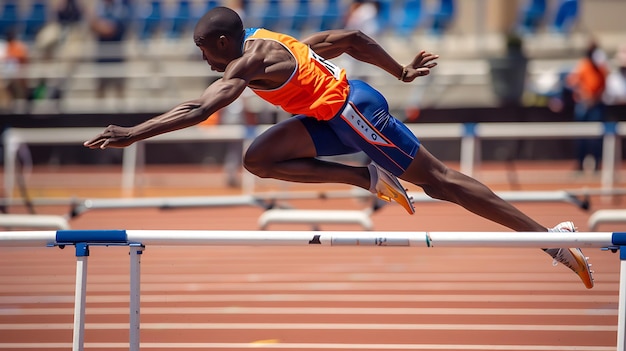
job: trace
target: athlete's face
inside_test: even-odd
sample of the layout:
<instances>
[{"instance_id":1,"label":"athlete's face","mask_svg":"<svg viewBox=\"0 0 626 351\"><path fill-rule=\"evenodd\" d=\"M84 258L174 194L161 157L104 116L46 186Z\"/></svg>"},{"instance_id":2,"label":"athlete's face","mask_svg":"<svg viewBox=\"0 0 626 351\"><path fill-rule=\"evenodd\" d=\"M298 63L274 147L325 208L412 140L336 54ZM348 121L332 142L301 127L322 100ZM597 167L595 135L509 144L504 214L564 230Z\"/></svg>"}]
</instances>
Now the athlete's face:
<instances>
[{"instance_id":1,"label":"athlete's face","mask_svg":"<svg viewBox=\"0 0 626 351\"><path fill-rule=\"evenodd\" d=\"M228 62L218 55L215 54L215 50L212 50L202 46L199 47L202 53L202 57L207 63L211 68L214 71L220 72L224 72L229 62Z\"/></svg>"},{"instance_id":2,"label":"athlete's face","mask_svg":"<svg viewBox=\"0 0 626 351\"><path fill-rule=\"evenodd\" d=\"M238 57L241 54L232 48L233 42L224 36L221 36L214 41L203 45L199 45L200 51L201 49L203 59L208 63L212 70L219 72L224 72L229 63Z\"/></svg>"}]
</instances>

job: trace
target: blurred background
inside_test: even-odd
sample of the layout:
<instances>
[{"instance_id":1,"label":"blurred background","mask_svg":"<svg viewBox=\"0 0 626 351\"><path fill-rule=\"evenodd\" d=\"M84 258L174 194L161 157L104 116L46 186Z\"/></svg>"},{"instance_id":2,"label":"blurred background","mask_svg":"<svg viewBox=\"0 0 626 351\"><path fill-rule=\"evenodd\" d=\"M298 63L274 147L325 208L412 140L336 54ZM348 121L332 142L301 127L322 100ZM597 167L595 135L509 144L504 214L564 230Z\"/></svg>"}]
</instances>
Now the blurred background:
<instances>
[{"instance_id":1,"label":"blurred background","mask_svg":"<svg viewBox=\"0 0 626 351\"><path fill-rule=\"evenodd\" d=\"M439 65L430 76L405 85L377 68L343 57L336 60L347 69L351 78L372 82L388 99L394 116L415 126L419 138L419 123L621 121L626 115L626 26L623 21L626 5L623 0L358 0L249 0L245 1L163 0L1 0L0 5L0 124L4 131L10 128L33 128L105 127L110 124L134 125L198 95L219 76L204 63L191 37L196 20L208 9L223 4L239 11L247 27L260 26L302 37L316 31L334 28L358 28L377 39L399 62L407 63L422 48L440 55ZM581 146L577 140L552 138L548 140L488 140L483 143L481 158L486 161L539 160L564 161L568 171L599 170L598 146ZM239 186L241 147L238 142L188 142L146 145L145 164L226 167L228 185ZM83 148L80 142L22 145L19 158L23 164L49 170L72 165L121 165L121 150L96 151ZM255 126L273 123L290 116L246 92L237 102L197 128L210 128L214 124ZM460 140L428 141L429 149L444 161L458 162ZM578 91L581 82L591 81L591 93ZM594 162L583 165L581 154L594 157Z\"/></svg>"}]
</instances>

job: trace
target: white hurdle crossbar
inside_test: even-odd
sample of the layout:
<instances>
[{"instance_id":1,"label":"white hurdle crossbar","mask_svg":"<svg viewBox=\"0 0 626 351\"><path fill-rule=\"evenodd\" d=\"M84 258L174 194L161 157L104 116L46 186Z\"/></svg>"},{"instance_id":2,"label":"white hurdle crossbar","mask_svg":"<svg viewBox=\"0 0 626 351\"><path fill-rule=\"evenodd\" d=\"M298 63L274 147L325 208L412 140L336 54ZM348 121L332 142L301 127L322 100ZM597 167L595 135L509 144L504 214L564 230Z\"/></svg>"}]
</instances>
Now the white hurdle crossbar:
<instances>
[{"instance_id":1,"label":"white hurdle crossbar","mask_svg":"<svg viewBox=\"0 0 626 351\"><path fill-rule=\"evenodd\" d=\"M323 245L330 246L380 246L463 247L527 247L531 248L554 247L573 247L606 249L620 252L620 271L617 346L617 351L626 351L626 232L584 232L562 233L522 232L417 232L305 231L210 231L188 230L60 230L56 231L28 231L0 232L0 246L23 247L54 246L63 247L69 245L75 246L77 261L74 321L73 351L82 351L84 342L84 326L87 272L87 261L90 246L130 246L130 324L129 351L139 351L140 339L140 257L146 245L176 246L205 245L222 246L226 245L281 246Z\"/></svg>"},{"instance_id":2,"label":"white hurdle crossbar","mask_svg":"<svg viewBox=\"0 0 626 351\"><path fill-rule=\"evenodd\" d=\"M79 200L59 199L42 199L40 204L69 204L72 208L70 216L74 217L91 210L149 208L172 209L204 207L249 206L271 208L275 202L283 200L310 199L375 198L373 194L366 190L355 187L349 190L325 191L302 191L257 193L246 195L205 196L163 197L121 198L95 198ZM508 202L557 202L570 203L584 210L589 208L588 195L609 193L605 192L586 190L576 191L558 190L556 191L501 191L495 193ZM422 192L408 192L414 203L431 202L438 202L442 200L433 199ZM0 203L9 204L24 204L16 199L0 199ZM626 193L626 189L613 189L610 193L618 195ZM34 200L33 204L38 204L38 200Z\"/></svg>"}]
</instances>

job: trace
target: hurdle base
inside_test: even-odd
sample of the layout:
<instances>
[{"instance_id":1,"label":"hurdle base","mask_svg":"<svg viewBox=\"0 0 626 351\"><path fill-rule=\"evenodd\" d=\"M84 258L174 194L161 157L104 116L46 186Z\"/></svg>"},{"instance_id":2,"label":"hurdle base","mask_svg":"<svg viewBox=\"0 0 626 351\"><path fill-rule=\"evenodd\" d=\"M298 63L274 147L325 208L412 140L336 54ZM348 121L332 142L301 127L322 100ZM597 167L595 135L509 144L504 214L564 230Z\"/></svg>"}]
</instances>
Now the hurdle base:
<instances>
[{"instance_id":1,"label":"hurdle base","mask_svg":"<svg viewBox=\"0 0 626 351\"><path fill-rule=\"evenodd\" d=\"M274 223L293 224L307 224L316 227L322 224L351 224L360 225L364 230L371 231L373 228L373 223L370 216L372 210L307 210L285 209L271 209L266 211L259 217L258 223L260 230L266 230L269 225Z\"/></svg>"},{"instance_id":2,"label":"hurdle base","mask_svg":"<svg viewBox=\"0 0 626 351\"><path fill-rule=\"evenodd\" d=\"M130 310L129 331L129 351L140 351L140 258L146 246L141 243L133 242L122 243L118 241L114 242L99 242L61 242L49 243L47 247L58 247L63 250L66 245L74 245L77 260L76 269L75 297L73 330L72 351L84 351L85 316L88 258L90 254L89 246L128 246L130 250L130 301L129 306Z\"/></svg>"}]
</instances>

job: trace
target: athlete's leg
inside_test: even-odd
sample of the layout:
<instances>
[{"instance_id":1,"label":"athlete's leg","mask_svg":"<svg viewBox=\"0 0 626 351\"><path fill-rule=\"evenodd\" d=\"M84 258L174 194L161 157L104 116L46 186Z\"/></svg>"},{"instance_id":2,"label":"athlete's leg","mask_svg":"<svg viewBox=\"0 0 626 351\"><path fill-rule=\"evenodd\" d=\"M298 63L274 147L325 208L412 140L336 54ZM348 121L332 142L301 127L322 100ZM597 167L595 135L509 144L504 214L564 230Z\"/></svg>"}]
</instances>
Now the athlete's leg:
<instances>
[{"instance_id":1,"label":"athlete's leg","mask_svg":"<svg viewBox=\"0 0 626 351\"><path fill-rule=\"evenodd\" d=\"M422 145L415 156L411 164L400 178L423 188L426 194L437 199L453 202L482 217L505 226L516 231L547 231L547 229L498 196L486 186L475 179L449 168L436 158Z\"/></svg>"},{"instance_id":2,"label":"athlete's leg","mask_svg":"<svg viewBox=\"0 0 626 351\"><path fill-rule=\"evenodd\" d=\"M369 173L366 167L358 167L316 159L320 155L330 155L343 154L357 151L340 144L340 140L334 135L330 129L326 130L323 122L307 119L305 124L302 117L292 117L273 126L254 140L248 149L244 157L244 165L247 170L256 175L263 178L273 178L287 181L307 183L345 183L368 189L370 185L369 180ZM315 135L311 135L310 129L316 129ZM313 138L319 139L316 143Z\"/></svg>"},{"instance_id":3,"label":"athlete's leg","mask_svg":"<svg viewBox=\"0 0 626 351\"><path fill-rule=\"evenodd\" d=\"M505 226L516 231L533 231L540 232L549 230L524 214L516 208L493 193L487 186L468 176L447 167L422 146L401 178L422 187L430 197L453 202L482 217ZM587 288L592 288L594 284L590 266L581 250L576 248L547 248L543 250L551 256L557 262L564 264L579 276ZM573 223L564 221L549 231L576 231Z\"/></svg>"}]
</instances>

